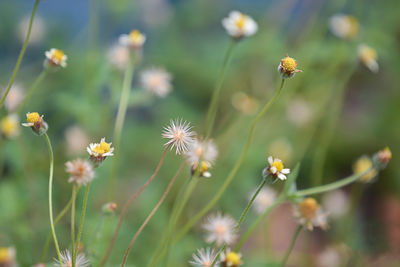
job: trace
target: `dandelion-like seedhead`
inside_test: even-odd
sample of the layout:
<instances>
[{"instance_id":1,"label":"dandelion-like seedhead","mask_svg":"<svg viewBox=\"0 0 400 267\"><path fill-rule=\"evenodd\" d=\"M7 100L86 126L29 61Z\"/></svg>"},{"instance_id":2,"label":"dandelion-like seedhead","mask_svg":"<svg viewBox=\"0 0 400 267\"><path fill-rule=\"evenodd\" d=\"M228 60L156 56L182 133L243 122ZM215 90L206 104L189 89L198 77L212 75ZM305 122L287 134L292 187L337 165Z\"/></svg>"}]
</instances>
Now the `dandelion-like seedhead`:
<instances>
[{"instance_id":1,"label":"dandelion-like seedhead","mask_svg":"<svg viewBox=\"0 0 400 267\"><path fill-rule=\"evenodd\" d=\"M327 214L322 210L320 206L314 198L307 197L295 207L294 212L294 216L297 218L299 223L305 226L308 230L312 231L314 227L319 227L325 231L328 227L327 218Z\"/></svg>"},{"instance_id":2,"label":"dandelion-like seedhead","mask_svg":"<svg viewBox=\"0 0 400 267\"><path fill-rule=\"evenodd\" d=\"M187 152L190 144L194 141L194 137L196 133L192 131L192 127L189 122L184 121L181 119L177 119L175 120L171 120L169 125L165 127L162 133L162 137L168 140L164 145L171 148L171 151L174 147L176 150L176 154L180 155L181 154Z\"/></svg>"},{"instance_id":3,"label":"dandelion-like seedhead","mask_svg":"<svg viewBox=\"0 0 400 267\"><path fill-rule=\"evenodd\" d=\"M235 230L236 222L234 218L229 215L222 215L221 213L217 213L208 217L206 223L203 224L203 229L207 232L205 240L209 243L215 242L216 246L220 246L224 244L231 245L236 240L237 236L237 231Z\"/></svg>"},{"instance_id":4,"label":"dandelion-like seedhead","mask_svg":"<svg viewBox=\"0 0 400 267\"><path fill-rule=\"evenodd\" d=\"M185 154L185 156L189 164L193 165L197 165L199 162L203 160L212 164L214 163L218 155L218 150L213 140L201 140L197 138L194 138L192 143L189 144L188 150Z\"/></svg>"},{"instance_id":5,"label":"dandelion-like seedhead","mask_svg":"<svg viewBox=\"0 0 400 267\"><path fill-rule=\"evenodd\" d=\"M198 249L196 255L194 252L192 255L193 260L188 262L193 266L202 267L211 267L216 255L215 250L208 247L209 248L203 249L205 248ZM216 266L220 265L219 264L219 261L217 261L215 265Z\"/></svg>"},{"instance_id":6,"label":"dandelion-like seedhead","mask_svg":"<svg viewBox=\"0 0 400 267\"><path fill-rule=\"evenodd\" d=\"M69 183L75 182L78 186L85 186L92 181L95 177L95 172L93 166L89 161L81 159L77 159L75 160L66 162L65 167L66 165L66 172L71 175L70 176L68 180Z\"/></svg>"},{"instance_id":7,"label":"dandelion-like seedhead","mask_svg":"<svg viewBox=\"0 0 400 267\"><path fill-rule=\"evenodd\" d=\"M360 44L358 48L358 56L360 61L372 72L377 73L379 70L379 65L377 61L378 57L376 50L367 45L363 44Z\"/></svg>"},{"instance_id":8,"label":"dandelion-like seedhead","mask_svg":"<svg viewBox=\"0 0 400 267\"><path fill-rule=\"evenodd\" d=\"M120 35L119 39L119 43L124 46L128 47L135 50L141 49L146 40L146 36L140 32L141 31L134 29L136 30L132 30L129 34L124 34Z\"/></svg>"},{"instance_id":9,"label":"dandelion-like seedhead","mask_svg":"<svg viewBox=\"0 0 400 267\"><path fill-rule=\"evenodd\" d=\"M237 267L242 265L243 264L242 259L242 255L239 253L232 251L228 248L222 253L220 258L222 267Z\"/></svg>"},{"instance_id":10,"label":"dandelion-like seedhead","mask_svg":"<svg viewBox=\"0 0 400 267\"><path fill-rule=\"evenodd\" d=\"M264 169L262 174L264 178L264 179L271 178L270 182L273 183L277 181L277 178L281 180L285 180L287 179L286 175L290 173L290 169L286 168L284 168L284 166L281 160L277 158L274 159L272 156L269 156L267 161L268 161L269 166Z\"/></svg>"},{"instance_id":11,"label":"dandelion-like seedhead","mask_svg":"<svg viewBox=\"0 0 400 267\"><path fill-rule=\"evenodd\" d=\"M4 138L9 139L13 139L20 135L20 124L19 120L18 115L14 114L10 114L1 119L0 124L1 133Z\"/></svg>"},{"instance_id":12,"label":"dandelion-like seedhead","mask_svg":"<svg viewBox=\"0 0 400 267\"><path fill-rule=\"evenodd\" d=\"M44 115L41 115L37 112L28 112L26 115L27 122L26 123L22 123L22 126L26 127L30 127L33 131L35 133L38 135L42 135L47 132L48 128L48 124L43 120Z\"/></svg>"},{"instance_id":13,"label":"dandelion-like seedhead","mask_svg":"<svg viewBox=\"0 0 400 267\"><path fill-rule=\"evenodd\" d=\"M295 59L290 57L287 55L286 57L281 60L279 65L278 67L278 71L283 79L291 78L292 77L298 72L302 72L302 70L297 69L298 64L296 60Z\"/></svg>"},{"instance_id":14,"label":"dandelion-like seedhead","mask_svg":"<svg viewBox=\"0 0 400 267\"><path fill-rule=\"evenodd\" d=\"M154 67L149 69L145 70L140 73L140 85L147 91L159 97L166 97L172 89L171 81L173 76L165 70L161 68L156 68Z\"/></svg>"},{"instance_id":15,"label":"dandelion-like seedhead","mask_svg":"<svg viewBox=\"0 0 400 267\"><path fill-rule=\"evenodd\" d=\"M359 29L359 25L358 21L354 16L341 14L336 14L330 18L330 20L329 24L331 32L337 37L344 39L350 39L354 38L357 34Z\"/></svg>"},{"instance_id":16,"label":"dandelion-like seedhead","mask_svg":"<svg viewBox=\"0 0 400 267\"><path fill-rule=\"evenodd\" d=\"M68 250L64 250L66 251L61 252L61 258L62 266L65 267L72 267L72 259L71 252ZM90 263L88 259L86 258L84 254L80 253L77 253L75 261L76 259L75 267L85 267L90 265ZM56 260L55 266L61 266L60 261L58 260Z\"/></svg>"},{"instance_id":17,"label":"dandelion-like seedhead","mask_svg":"<svg viewBox=\"0 0 400 267\"><path fill-rule=\"evenodd\" d=\"M88 152L90 156L90 160L91 160L95 167L99 166L107 157L115 155L113 154L114 148L110 146L113 143L107 143L104 138L102 138L99 143L91 143L87 148L87 152Z\"/></svg>"},{"instance_id":18,"label":"dandelion-like seedhead","mask_svg":"<svg viewBox=\"0 0 400 267\"><path fill-rule=\"evenodd\" d=\"M228 17L223 19L222 22L223 27L226 29L227 33L231 36L236 40L239 40L244 37L248 37L253 35L257 32L258 28L258 26L256 22L249 16L245 14L238 11L231 11Z\"/></svg>"},{"instance_id":19,"label":"dandelion-like seedhead","mask_svg":"<svg viewBox=\"0 0 400 267\"><path fill-rule=\"evenodd\" d=\"M44 63L45 68L58 68L60 67L65 68L67 65L67 58L68 58L63 51L58 49L53 48L48 51L45 52L46 59Z\"/></svg>"}]
</instances>

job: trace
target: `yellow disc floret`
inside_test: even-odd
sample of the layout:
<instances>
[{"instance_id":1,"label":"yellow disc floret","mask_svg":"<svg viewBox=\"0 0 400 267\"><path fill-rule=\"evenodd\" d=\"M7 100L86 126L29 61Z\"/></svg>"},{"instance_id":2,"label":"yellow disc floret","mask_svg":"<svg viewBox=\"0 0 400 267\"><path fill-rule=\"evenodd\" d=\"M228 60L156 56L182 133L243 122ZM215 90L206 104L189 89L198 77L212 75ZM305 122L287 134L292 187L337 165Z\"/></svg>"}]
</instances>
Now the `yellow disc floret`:
<instances>
[{"instance_id":1,"label":"yellow disc floret","mask_svg":"<svg viewBox=\"0 0 400 267\"><path fill-rule=\"evenodd\" d=\"M53 53L53 57L52 59L57 62L59 62L63 61L65 55L63 51L58 49L55 49Z\"/></svg>"},{"instance_id":2,"label":"yellow disc floret","mask_svg":"<svg viewBox=\"0 0 400 267\"><path fill-rule=\"evenodd\" d=\"M9 261L10 255L9 257L9 252L8 248L0 248L0 264L4 263L8 261Z\"/></svg>"},{"instance_id":3,"label":"yellow disc floret","mask_svg":"<svg viewBox=\"0 0 400 267\"><path fill-rule=\"evenodd\" d=\"M235 25L241 30L243 30L243 28L244 28L247 17L246 15L242 14L241 14L239 18L235 21Z\"/></svg>"},{"instance_id":4,"label":"yellow disc floret","mask_svg":"<svg viewBox=\"0 0 400 267\"><path fill-rule=\"evenodd\" d=\"M288 56L287 56L281 60L281 64L285 71L288 72L295 72L297 68L298 64L296 60Z\"/></svg>"},{"instance_id":5,"label":"yellow disc floret","mask_svg":"<svg viewBox=\"0 0 400 267\"><path fill-rule=\"evenodd\" d=\"M305 198L304 201L299 204L299 206L300 212L302 217L309 220L313 218L314 218L315 215L319 207L318 203L317 202L314 198Z\"/></svg>"},{"instance_id":6,"label":"yellow disc floret","mask_svg":"<svg viewBox=\"0 0 400 267\"><path fill-rule=\"evenodd\" d=\"M13 135L13 134L17 132L19 126L17 121L7 116L1 120L1 130L3 135L7 137L9 137Z\"/></svg>"},{"instance_id":7,"label":"yellow disc floret","mask_svg":"<svg viewBox=\"0 0 400 267\"><path fill-rule=\"evenodd\" d=\"M232 252L228 252L226 256L226 262L231 264L229 265L231 266L239 266L241 261L240 256L238 253Z\"/></svg>"},{"instance_id":8,"label":"yellow disc floret","mask_svg":"<svg viewBox=\"0 0 400 267\"><path fill-rule=\"evenodd\" d=\"M40 121L41 120L41 116L38 114L40 113L34 112L30 113L27 113L26 115L28 124L29 123L36 123Z\"/></svg>"},{"instance_id":9,"label":"yellow disc floret","mask_svg":"<svg viewBox=\"0 0 400 267\"><path fill-rule=\"evenodd\" d=\"M140 31L136 30L132 30L129 35L129 37L133 40L140 40L138 39L142 38L142 33L141 35Z\"/></svg>"},{"instance_id":10,"label":"yellow disc floret","mask_svg":"<svg viewBox=\"0 0 400 267\"><path fill-rule=\"evenodd\" d=\"M200 168L200 173L203 173L209 170L210 166L210 163L206 161L201 161Z\"/></svg>"},{"instance_id":11,"label":"yellow disc floret","mask_svg":"<svg viewBox=\"0 0 400 267\"><path fill-rule=\"evenodd\" d=\"M99 146L100 148L103 152L104 153L106 153L110 151L111 143L108 143L104 141L101 141Z\"/></svg>"},{"instance_id":12,"label":"yellow disc floret","mask_svg":"<svg viewBox=\"0 0 400 267\"><path fill-rule=\"evenodd\" d=\"M280 161L276 161L272 163L271 167L275 167L277 171L277 172L281 172L283 170L284 166L282 162Z\"/></svg>"}]
</instances>

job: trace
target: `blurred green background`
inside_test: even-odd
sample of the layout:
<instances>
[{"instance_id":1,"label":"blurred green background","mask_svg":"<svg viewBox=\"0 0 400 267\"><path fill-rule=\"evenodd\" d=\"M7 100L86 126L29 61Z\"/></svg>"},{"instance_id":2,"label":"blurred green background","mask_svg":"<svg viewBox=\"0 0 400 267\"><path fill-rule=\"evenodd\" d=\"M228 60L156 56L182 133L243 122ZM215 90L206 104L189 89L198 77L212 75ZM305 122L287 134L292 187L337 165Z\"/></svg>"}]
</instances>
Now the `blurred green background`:
<instances>
[{"instance_id":1,"label":"blurred green background","mask_svg":"<svg viewBox=\"0 0 400 267\"><path fill-rule=\"evenodd\" d=\"M213 196L225 179L242 150L256 109L270 99L280 82L277 66L286 53L295 58L303 72L288 80L279 100L257 126L256 135L249 154L232 184L214 209L239 217L248 200L248 196L258 184L268 155L280 157L290 169L300 160L302 166L297 187L306 188L313 184L311 177L316 164L321 164L322 183L330 182L351 174L353 162L363 154L372 154L386 146L392 149L393 159L374 184L355 184L345 188L350 207L348 213L338 220L330 221L330 231L303 232L288 264L292 266L400 266L400 183L397 153L400 147L400 74L400 33L399 4L397 0L343 1L301 0L280 1L140 0L42 1L39 6L34 31L15 84L26 91L41 72L45 52L53 47L61 49L68 55L68 66L46 77L19 115L22 122L27 111L36 111L45 116L55 152L54 210L57 215L72 195L63 164L77 157L88 157L84 146L103 137L111 141L123 74L110 63L108 50L117 42L119 35L138 27L147 36L142 59L135 72L130 103L124 126L121 145L114 150L119 154L118 183L115 201L119 206L116 216L106 218L99 241L90 244L94 229L101 216L101 206L106 203L112 157L97 170L97 177L90 190L89 204L82 242L95 253L90 256L94 267L103 254L117 221L123 202L150 177L163 151L162 128L172 119L181 117L193 124L197 133L204 133L205 116L224 55L231 41L220 21L232 10L239 10L252 16L259 25L259 32L238 44L234 51L223 88L213 137L219 147L219 156L210 178L199 183L178 224L182 225ZM24 128L15 140L2 140L0 151L0 246L15 246L20 266L30 266L38 262L49 227L47 193L49 158L44 138L33 135L29 129ZM296 226L289 207L284 205L276 210L243 249L244 266L258 267L280 261ZM29 17L34 1L1 0L0 5L0 81L2 90L7 84L22 44L24 19ZM119 266L129 241L157 201L183 159L170 152L167 156L159 176L132 206L125 220L108 266ZM159 239L166 228L174 199L189 173L188 169L181 177L166 200L135 244L128 260L130 266L146 266L153 254ZM152 66L162 66L173 75L173 90L166 98L144 97L137 80L139 71ZM170 259L174 266L188 266L191 255L197 248L206 247L200 222L173 250ZM329 19L338 12L356 17L360 25L357 36L351 40L340 39L329 32ZM379 73L373 73L358 61L357 48L360 43L368 44L378 52ZM345 254L336 265L318 260L326 247L333 247ZM56 227L62 248L69 246L69 215ZM239 91L253 97L250 110L232 99ZM252 212L245 222L243 229L257 216ZM81 211L82 191L77 200L78 217ZM51 244L48 262L56 255ZM272 186L278 190L282 185L278 183ZM78 138L71 129L81 133ZM1 117L7 114L2 108Z\"/></svg>"}]
</instances>

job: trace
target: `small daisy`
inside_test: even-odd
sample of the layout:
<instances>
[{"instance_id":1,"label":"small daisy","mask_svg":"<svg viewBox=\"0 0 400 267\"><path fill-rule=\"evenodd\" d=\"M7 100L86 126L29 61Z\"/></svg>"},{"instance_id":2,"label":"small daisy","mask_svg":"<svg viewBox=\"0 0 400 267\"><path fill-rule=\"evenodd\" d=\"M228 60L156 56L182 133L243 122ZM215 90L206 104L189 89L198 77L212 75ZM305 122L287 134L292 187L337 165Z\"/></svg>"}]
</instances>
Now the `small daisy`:
<instances>
[{"instance_id":1,"label":"small daisy","mask_svg":"<svg viewBox=\"0 0 400 267\"><path fill-rule=\"evenodd\" d=\"M72 258L71 254L69 250L64 250L66 251L62 252L61 253L62 266L67 267L72 267ZM75 267L85 267L90 265L90 263L83 253L78 253L76 257L76 260ZM56 266L61 266L60 262L57 259L55 265Z\"/></svg>"},{"instance_id":2,"label":"small daisy","mask_svg":"<svg viewBox=\"0 0 400 267\"><path fill-rule=\"evenodd\" d=\"M197 163L192 165L191 168L191 174L193 175L198 172L198 175L201 177L209 178L211 177L211 173L209 171L211 167L211 163L203 160L203 161L200 162L200 167L198 170L198 165Z\"/></svg>"},{"instance_id":3,"label":"small daisy","mask_svg":"<svg viewBox=\"0 0 400 267\"><path fill-rule=\"evenodd\" d=\"M192 254L193 260L189 262L191 265L199 267L211 267L216 255L215 250L210 248L205 248L207 249L202 248L197 250L197 254L194 253ZM214 265L217 266L218 266L218 262Z\"/></svg>"},{"instance_id":4,"label":"small daisy","mask_svg":"<svg viewBox=\"0 0 400 267\"><path fill-rule=\"evenodd\" d=\"M297 69L298 64L296 60L293 58L292 58L287 55L286 57L281 60L279 65L278 67L278 71L283 79L290 78L294 76L297 72L302 72L302 70Z\"/></svg>"},{"instance_id":5,"label":"small daisy","mask_svg":"<svg viewBox=\"0 0 400 267\"><path fill-rule=\"evenodd\" d=\"M122 71L126 69L128 66L130 58L130 53L128 48L119 44L115 44L110 48L109 49L107 53L107 57L110 64L117 69Z\"/></svg>"},{"instance_id":6,"label":"small daisy","mask_svg":"<svg viewBox=\"0 0 400 267\"><path fill-rule=\"evenodd\" d=\"M189 145L194 141L195 132L191 131L192 127L188 122L181 120L176 119L175 121L171 120L169 125L164 128L162 135L163 138L168 139L167 143L164 145L171 148L171 149L176 148L176 154L180 154L184 153L188 151Z\"/></svg>"},{"instance_id":7,"label":"small daisy","mask_svg":"<svg viewBox=\"0 0 400 267\"><path fill-rule=\"evenodd\" d=\"M0 266L9 267L15 267L17 266L16 257L16 251L14 247L0 247Z\"/></svg>"},{"instance_id":8,"label":"small daisy","mask_svg":"<svg viewBox=\"0 0 400 267\"><path fill-rule=\"evenodd\" d=\"M231 11L228 17L223 19L222 22L223 27L225 28L229 35L231 35L234 39L238 40L242 38L243 37L248 37L253 35L257 32L258 28L258 26L256 22L249 16L245 14L238 11Z\"/></svg>"},{"instance_id":9,"label":"small daisy","mask_svg":"<svg viewBox=\"0 0 400 267\"><path fill-rule=\"evenodd\" d=\"M278 178L281 180L286 180L286 174L289 174L291 169L285 168L281 160L277 158L274 159L272 156L269 156L268 159L269 166L263 170L263 175L266 179L267 176L272 176L275 181L277 177Z\"/></svg>"},{"instance_id":10,"label":"small daisy","mask_svg":"<svg viewBox=\"0 0 400 267\"><path fill-rule=\"evenodd\" d=\"M124 46L128 47L132 49L139 49L142 47L146 40L146 36L143 34L138 30L133 30L128 34L124 34L120 35L119 39L119 43Z\"/></svg>"},{"instance_id":11,"label":"small daisy","mask_svg":"<svg viewBox=\"0 0 400 267\"><path fill-rule=\"evenodd\" d=\"M203 160L210 163L214 163L216 158L218 154L218 150L213 140L199 140L198 138L194 138L193 142L189 145L188 150L185 154L186 157L188 162L193 166L193 165L197 165L199 161Z\"/></svg>"},{"instance_id":12,"label":"small daisy","mask_svg":"<svg viewBox=\"0 0 400 267\"><path fill-rule=\"evenodd\" d=\"M89 144L89 147L87 147L87 152L89 153L91 161L95 164L96 167L105 160L108 156L112 156L115 154L113 154L114 148L110 146L113 143L107 143L103 137L100 142L101 143L93 143Z\"/></svg>"},{"instance_id":13,"label":"small daisy","mask_svg":"<svg viewBox=\"0 0 400 267\"><path fill-rule=\"evenodd\" d=\"M365 172L372 167L373 167L373 163L369 156L364 155L359 158L352 166L354 174L360 174ZM376 169L373 169L362 176L361 176L359 181L365 183L371 182L376 177L378 173Z\"/></svg>"},{"instance_id":14,"label":"small daisy","mask_svg":"<svg viewBox=\"0 0 400 267\"><path fill-rule=\"evenodd\" d=\"M83 186L85 186L95 178L95 173L92 165L89 161L80 159L76 159L76 160L66 162L65 164L66 168L66 172L71 175L68 181L69 183L74 182L79 186L85 185Z\"/></svg>"},{"instance_id":15,"label":"small daisy","mask_svg":"<svg viewBox=\"0 0 400 267\"><path fill-rule=\"evenodd\" d=\"M238 253L231 251L229 248L221 254L221 261L222 267L237 267L242 265L243 264L242 259L241 261L242 255L239 253Z\"/></svg>"},{"instance_id":16,"label":"small daisy","mask_svg":"<svg viewBox=\"0 0 400 267\"><path fill-rule=\"evenodd\" d=\"M277 195L276 191L271 188L267 186L264 186L260 191L255 199L253 203L253 207L256 213L258 214L262 214L268 208L273 204L276 199ZM253 196L255 192L251 192L253 193L248 196L250 200Z\"/></svg>"},{"instance_id":17,"label":"small daisy","mask_svg":"<svg viewBox=\"0 0 400 267\"><path fill-rule=\"evenodd\" d=\"M314 227L319 227L325 230L328 228L327 218L327 214L323 212L323 211L314 198L305 198L302 202L297 205L294 210L294 215L298 220L299 223L307 227L308 230L312 231Z\"/></svg>"},{"instance_id":18,"label":"small daisy","mask_svg":"<svg viewBox=\"0 0 400 267\"><path fill-rule=\"evenodd\" d=\"M377 73L379 70L379 65L377 61L378 58L376 50L364 44L360 44L358 48L358 56L360 61L371 71L375 73Z\"/></svg>"},{"instance_id":19,"label":"small daisy","mask_svg":"<svg viewBox=\"0 0 400 267\"><path fill-rule=\"evenodd\" d=\"M1 119L0 124L1 132L3 136L7 139L13 139L17 137L20 133L20 124L18 116L15 114L11 114Z\"/></svg>"},{"instance_id":20,"label":"small daisy","mask_svg":"<svg viewBox=\"0 0 400 267\"><path fill-rule=\"evenodd\" d=\"M160 97L164 97L172 90L172 86L171 83L172 77L170 73L169 73L165 70L161 68L153 68L155 67L145 70L140 73L140 83L143 88L147 91Z\"/></svg>"},{"instance_id":21,"label":"small daisy","mask_svg":"<svg viewBox=\"0 0 400 267\"><path fill-rule=\"evenodd\" d=\"M203 229L207 231L206 242L211 243L215 241L216 246L220 246L224 244L230 245L236 240L237 236L236 229L235 231L236 221L229 215L222 215L221 213L217 213L217 214L209 216L206 223L203 225Z\"/></svg>"},{"instance_id":22,"label":"small daisy","mask_svg":"<svg viewBox=\"0 0 400 267\"><path fill-rule=\"evenodd\" d=\"M333 34L338 37L344 39L352 39L358 32L359 28L359 24L356 18L352 16L348 15L340 14L336 14L330 18L330 29Z\"/></svg>"},{"instance_id":23,"label":"small daisy","mask_svg":"<svg viewBox=\"0 0 400 267\"><path fill-rule=\"evenodd\" d=\"M36 134L41 135L45 133L48 129L48 125L47 124L43 119L44 116L42 115L40 116L38 112L29 112L26 114L27 122L21 124L25 127L30 127Z\"/></svg>"},{"instance_id":24,"label":"small daisy","mask_svg":"<svg viewBox=\"0 0 400 267\"><path fill-rule=\"evenodd\" d=\"M53 48L48 51L45 52L45 55L47 59L45 62L45 66L54 67L61 67L65 68L67 65L66 60L67 62L67 56L63 51L58 49Z\"/></svg>"}]
</instances>

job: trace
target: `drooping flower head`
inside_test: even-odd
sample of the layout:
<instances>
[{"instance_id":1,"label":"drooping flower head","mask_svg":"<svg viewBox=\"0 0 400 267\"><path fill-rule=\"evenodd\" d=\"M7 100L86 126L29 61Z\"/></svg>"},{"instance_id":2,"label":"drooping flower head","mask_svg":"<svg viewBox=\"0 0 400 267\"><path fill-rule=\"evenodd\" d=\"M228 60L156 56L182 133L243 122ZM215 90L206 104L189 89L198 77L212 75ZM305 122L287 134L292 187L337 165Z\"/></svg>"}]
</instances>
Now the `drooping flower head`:
<instances>
[{"instance_id":1,"label":"drooping flower head","mask_svg":"<svg viewBox=\"0 0 400 267\"><path fill-rule=\"evenodd\" d=\"M222 267L237 267L242 265L243 264L242 259L242 255L239 253L232 251L228 248L222 253L220 258Z\"/></svg>"},{"instance_id":2,"label":"drooping flower head","mask_svg":"<svg viewBox=\"0 0 400 267\"><path fill-rule=\"evenodd\" d=\"M344 39L351 39L355 37L358 32L359 28L359 24L356 18L350 15L338 14L336 14L330 18L330 29L333 34L338 37Z\"/></svg>"},{"instance_id":3,"label":"drooping flower head","mask_svg":"<svg viewBox=\"0 0 400 267\"><path fill-rule=\"evenodd\" d=\"M14 247L0 247L0 266L3 267L15 267L17 266L16 257L16 251Z\"/></svg>"},{"instance_id":4,"label":"drooping flower head","mask_svg":"<svg viewBox=\"0 0 400 267\"><path fill-rule=\"evenodd\" d=\"M197 250L197 254L194 253L192 254L193 260L189 262L192 266L203 267L211 267L216 255L215 250L210 248L205 248L207 249L202 248ZM218 266L219 262L217 261L215 265L216 266Z\"/></svg>"},{"instance_id":5,"label":"drooping flower head","mask_svg":"<svg viewBox=\"0 0 400 267\"><path fill-rule=\"evenodd\" d=\"M1 132L4 138L9 139L13 139L17 137L20 133L20 124L18 116L15 114L11 114L1 119L0 124Z\"/></svg>"},{"instance_id":6,"label":"drooping flower head","mask_svg":"<svg viewBox=\"0 0 400 267\"><path fill-rule=\"evenodd\" d=\"M155 67L145 70L140 73L140 83L141 85L144 89L152 94L156 95L160 97L165 97L172 90L172 86L171 83L172 77L170 73L169 73L165 70L161 68L153 68Z\"/></svg>"},{"instance_id":7,"label":"drooping flower head","mask_svg":"<svg viewBox=\"0 0 400 267\"><path fill-rule=\"evenodd\" d=\"M320 206L314 198L306 198L296 206L294 211L294 215L298 220L299 223L305 226L308 230L312 231L314 227L319 227L325 230L328 228L327 218L327 214L323 212Z\"/></svg>"},{"instance_id":8,"label":"drooping flower head","mask_svg":"<svg viewBox=\"0 0 400 267\"><path fill-rule=\"evenodd\" d=\"M65 267L72 267L72 258L71 254L69 250L64 250L66 251L61 252L61 256L62 266ZM84 254L80 253L79 252L76 256L76 260L75 267L85 267L90 265L90 263L88 259L86 258ZM61 266L59 260L56 260L55 266Z\"/></svg>"},{"instance_id":9,"label":"drooping flower head","mask_svg":"<svg viewBox=\"0 0 400 267\"><path fill-rule=\"evenodd\" d=\"M162 133L162 137L168 140L164 145L171 148L171 149L176 148L176 154L180 154L179 155L188 151L189 146L193 141L194 135L195 137L195 132L191 131L193 127L187 122L182 120L176 119L175 121L171 120L169 125L165 127Z\"/></svg>"},{"instance_id":10,"label":"drooping flower head","mask_svg":"<svg viewBox=\"0 0 400 267\"><path fill-rule=\"evenodd\" d=\"M210 162L202 160L199 165L198 163L192 165L191 168L191 174L193 175L197 174L200 177L210 178L211 176L210 170L211 166L212 166Z\"/></svg>"},{"instance_id":11,"label":"drooping flower head","mask_svg":"<svg viewBox=\"0 0 400 267\"><path fill-rule=\"evenodd\" d=\"M119 43L124 46L126 46L132 49L137 50L141 48L145 42L146 40L146 36L139 31L140 30L134 29L136 30L132 30L129 34L124 34L120 35L119 39Z\"/></svg>"},{"instance_id":12,"label":"drooping flower head","mask_svg":"<svg viewBox=\"0 0 400 267\"><path fill-rule=\"evenodd\" d=\"M254 201L253 206L254 209L257 214L261 214L274 203L275 199L276 201L277 194L275 190L268 186L264 186L260 191L256 197ZM253 192L248 196L250 200L253 196L255 192Z\"/></svg>"},{"instance_id":13,"label":"drooping flower head","mask_svg":"<svg viewBox=\"0 0 400 267\"><path fill-rule=\"evenodd\" d=\"M365 155L359 158L353 165L353 170L354 174L360 174L365 172L371 169L371 170L362 176L361 177L359 181L365 183L372 182L377 175L378 173L376 169L371 167L373 167L373 162L371 158Z\"/></svg>"},{"instance_id":14,"label":"drooping flower head","mask_svg":"<svg viewBox=\"0 0 400 267\"><path fill-rule=\"evenodd\" d=\"M239 40L244 37L248 37L253 35L257 32L258 28L258 26L256 22L249 16L245 14L238 11L231 11L228 17L223 19L222 22L223 27L225 28L229 35L233 37L235 40Z\"/></svg>"},{"instance_id":15,"label":"drooping flower head","mask_svg":"<svg viewBox=\"0 0 400 267\"><path fill-rule=\"evenodd\" d=\"M46 59L44 64L46 68L48 67L52 68L56 68L60 67L65 68L67 65L67 56L63 51L58 49L53 48L48 51L45 52Z\"/></svg>"},{"instance_id":16,"label":"drooping flower head","mask_svg":"<svg viewBox=\"0 0 400 267\"><path fill-rule=\"evenodd\" d=\"M271 156L268 157L268 162L269 166L264 169L263 172L263 177L265 178L270 177L272 178L272 182L274 182L278 179L282 180L286 180L286 174L290 174L290 169L286 168L284 168L284 166L281 160L277 158L275 158L275 159Z\"/></svg>"},{"instance_id":17,"label":"drooping flower head","mask_svg":"<svg viewBox=\"0 0 400 267\"><path fill-rule=\"evenodd\" d=\"M291 78L292 77L298 72L302 72L302 70L297 69L298 64L296 60L295 59L290 57L287 55L286 57L281 60L279 65L278 67L278 71L283 79Z\"/></svg>"},{"instance_id":18,"label":"drooping flower head","mask_svg":"<svg viewBox=\"0 0 400 267\"><path fill-rule=\"evenodd\" d=\"M114 154L113 155L114 148L110 146L113 143L107 143L104 138L102 138L99 143L92 143L88 145L90 146L86 148L90 156L90 158L95 167L96 167L104 161L108 156L113 156Z\"/></svg>"},{"instance_id":19,"label":"drooping flower head","mask_svg":"<svg viewBox=\"0 0 400 267\"><path fill-rule=\"evenodd\" d=\"M36 134L41 135L47 132L48 128L48 124L45 122L43 118L44 116L39 114L38 112L28 112L26 115L27 122L26 123L22 123L22 125L26 127L30 127Z\"/></svg>"},{"instance_id":20,"label":"drooping flower head","mask_svg":"<svg viewBox=\"0 0 400 267\"><path fill-rule=\"evenodd\" d=\"M65 167L66 165L66 172L71 175L70 176L68 182L70 183L74 182L75 183L79 186L85 186L95 178L95 173L92 165L89 161L81 159L77 159L75 160L66 162Z\"/></svg>"},{"instance_id":21,"label":"drooping flower head","mask_svg":"<svg viewBox=\"0 0 400 267\"><path fill-rule=\"evenodd\" d=\"M375 73L377 73L379 70L379 65L377 61L378 57L376 50L364 44L360 44L358 48L358 56L360 61L371 71Z\"/></svg>"},{"instance_id":22,"label":"drooping flower head","mask_svg":"<svg viewBox=\"0 0 400 267\"><path fill-rule=\"evenodd\" d=\"M230 245L235 241L237 237L237 233L235 229L236 221L229 215L222 215L221 213L217 213L208 217L206 223L203 224L203 228L207 233L205 240L209 243L215 242L216 246L220 246L224 244Z\"/></svg>"},{"instance_id":23,"label":"drooping flower head","mask_svg":"<svg viewBox=\"0 0 400 267\"><path fill-rule=\"evenodd\" d=\"M186 157L188 162L192 165L198 164L198 162L202 160L206 161L210 163L214 163L216 158L218 155L218 150L213 140L202 140L198 138L194 138L193 142L191 143L190 144L188 150L185 154Z\"/></svg>"}]
</instances>

